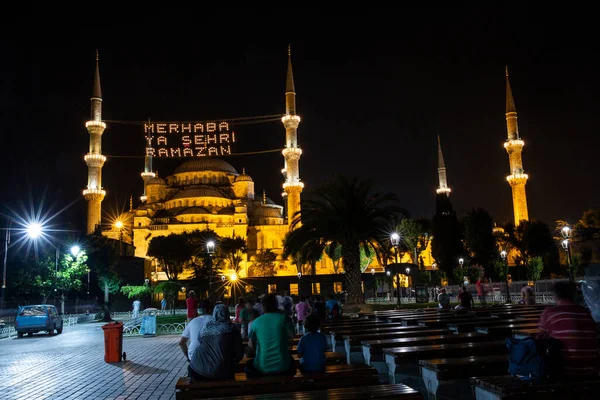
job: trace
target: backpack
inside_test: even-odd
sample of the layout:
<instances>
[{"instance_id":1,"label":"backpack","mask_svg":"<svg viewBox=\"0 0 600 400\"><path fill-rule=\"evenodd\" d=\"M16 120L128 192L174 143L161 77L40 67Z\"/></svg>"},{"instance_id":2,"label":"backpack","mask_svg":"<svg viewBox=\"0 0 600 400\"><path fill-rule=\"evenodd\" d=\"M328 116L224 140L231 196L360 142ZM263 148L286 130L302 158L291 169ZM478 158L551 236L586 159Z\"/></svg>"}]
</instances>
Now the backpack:
<instances>
[{"instance_id":1,"label":"backpack","mask_svg":"<svg viewBox=\"0 0 600 400\"><path fill-rule=\"evenodd\" d=\"M506 338L506 345L509 352L509 366L508 373L519 378L524 381L541 381L554 380L560 376L560 371L562 364L560 358L560 342L556 339L552 338L534 339L530 337L524 339Z\"/></svg>"},{"instance_id":2,"label":"backpack","mask_svg":"<svg viewBox=\"0 0 600 400\"><path fill-rule=\"evenodd\" d=\"M338 303L335 303L332 308L331 313L331 318L336 318L341 316L341 312L340 307Z\"/></svg>"}]
</instances>

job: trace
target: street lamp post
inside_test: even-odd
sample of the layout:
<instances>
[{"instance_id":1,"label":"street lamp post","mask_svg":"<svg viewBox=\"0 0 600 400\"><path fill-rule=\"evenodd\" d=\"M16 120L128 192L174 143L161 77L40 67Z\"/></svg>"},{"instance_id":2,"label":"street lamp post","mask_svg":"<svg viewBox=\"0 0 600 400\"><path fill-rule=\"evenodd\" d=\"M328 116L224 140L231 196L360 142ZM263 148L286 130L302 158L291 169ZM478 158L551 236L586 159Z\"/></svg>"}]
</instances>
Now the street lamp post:
<instances>
[{"instance_id":1,"label":"street lamp post","mask_svg":"<svg viewBox=\"0 0 600 400\"><path fill-rule=\"evenodd\" d=\"M207 259L209 271L209 293L208 295L209 301L212 297L212 257L214 253L215 247L215 242L213 241L208 241L206 244L207 253L208 257Z\"/></svg>"},{"instance_id":2,"label":"street lamp post","mask_svg":"<svg viewBox=\"0 0 600 400\"><path fill-rule=\"evenodd\" d=\"M569 269L569 278L570 282L574 282L574 274L572 266L570 250L570 241L572 230L567 224L561 230L562 235L564 239L561 243L562 246L565 251L565 253Z\"/></svg>"},{"instance_id":3,"label":"street lamp post","mask_svg":"<svg viewBox=\"0 0 600 400\"><path fill-rule=\"evenodd\" d=\"M437 265L438 264L434 263L432 265L433 274L434 286L434 299L437 295Z\"/></svg>"},{"instance_id":4,"label":"street lamp post","mask_svg":"<svg viewBox=\"0 0 600 400\"><path fill-rule=\"evenodd\" d=\"M509 287L508 280L508 265L507 252L503 249L500 253L502 259L505 264L505 278L506 296L506 300L507 304L512 302L511 300Z\"/></svg>"},{"instance_id":5,"label":"street lamp post","mask_svg":"<svg viewBox=\"0 0 600 400\"><path fill-rule=\"evenodd\" d=\"M393 234L392 232L390 239L391 243L395 250L395 260L396 267L397 269L398 261L398 255L399 249L398 249L400 241L400 236L398 233L394 232ZM398 294L397 299L398 304L398 308L402 309L401 296L401 291L399 275L396 270L395 272L396 282Z\"/></svg>"},{"instance_id":6,"label":"street lamp post","mask_svg":"<svg viewBox=\"0 0 600 400\"><path fill-rule=\"evenodd\" d=\"M5 240L4 264L3 267L3 276L1 296L1 300L4 301L5 299L6 284L7 270L7 260L8 246L10 243L10 233L12 224L12 220L8 220L7 226Z\"/></svg>"},{"instance_id":7,"label":"street lamp post","mask_svg":"<svg viewBox=\"0 0 600 400\"><path fill-rule=\"evenodd\" d=\"M409 284L410 276L410 268L408 267L406 268L407 278L407 288L409 291L409 298L410 298L412 291Z\"/></svg>"}]
</instances>

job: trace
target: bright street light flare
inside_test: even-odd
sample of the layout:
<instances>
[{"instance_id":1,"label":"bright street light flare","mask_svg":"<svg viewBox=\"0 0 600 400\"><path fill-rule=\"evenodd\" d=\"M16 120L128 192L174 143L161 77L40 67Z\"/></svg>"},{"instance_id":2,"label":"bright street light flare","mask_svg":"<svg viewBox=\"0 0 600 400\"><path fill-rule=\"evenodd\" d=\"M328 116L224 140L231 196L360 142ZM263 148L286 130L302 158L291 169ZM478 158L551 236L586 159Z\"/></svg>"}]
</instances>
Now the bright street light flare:
<instances>
[{"instance_id":1,"label":"bright street light flare","mask_svg":"<svg viewBox=\"0 0 600 400\"><path fill-rule=\"evenodd\" d=\"M41 224L37 223L31 223L26 226L26 231L28 236L32 239L36 239L42 234L43 230L43 228Z\"/></svg>"}]
</instances>

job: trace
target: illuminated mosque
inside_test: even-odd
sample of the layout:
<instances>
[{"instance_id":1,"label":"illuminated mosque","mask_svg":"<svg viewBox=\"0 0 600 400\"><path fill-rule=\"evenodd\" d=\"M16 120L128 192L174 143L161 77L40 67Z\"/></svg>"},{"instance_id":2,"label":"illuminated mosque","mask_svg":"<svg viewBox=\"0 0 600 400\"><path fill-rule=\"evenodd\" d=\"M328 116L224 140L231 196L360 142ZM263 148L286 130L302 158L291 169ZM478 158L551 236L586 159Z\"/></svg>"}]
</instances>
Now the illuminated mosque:
<instances>
[{"instance_id":1,"label":"illuminated mosque","mask_svg":"<svg viewBox=\"0 0 600 400\"><path fill-rule=\"evenodd\" d=\"M144 171L141 175L144 183L144 193L141 206L123 214L121 218L125 224L121 229L102 232L107 236L131 244L135 250L135 256L146 259L148 263L153 262L147 255L148 246L151 239L158 236L208 229L212 230L221 237L243 237L247 242L247 251L241 264L239 274L242 278L252 276L252 264L257 253L270 248L277 256L274 269L276 276L292 276L298 273L297 266L282 256L284 239L293 218L300 209L300 197L303 187L299 172L299 162L302 152L297 140L297 130L301 119L296 113L296 95L292 69L291 56L288 48L288 59L285 98L285 114L281 119L285 129L283 184L285 207L274 203L265 193L256 194L253 179L244 169L240 171L224 160L213 157L200 157L185 159L169 176L159 177L152 168L152 152L146 152ZM87 232L92 233L101 223L101 204L105 194L102 184L102 168L106 159L101 150L101 139L106 126L102 119L102 99L98 58L97 56L91 105L91 120L85 124L90 136L90 147L85 159L88 169L88 184L83 193L88 205ZM513 199L515 203L515 219L527 219L527 213L524 186L528 176L523 173L520 152L523 144L516 127L516 114L507 75L507 113L508 139L505 146L509 154L512 173L508 180L513 189ZM437 201L447 201L450 192L440 143L438 137L438 178ZM320 275L343 273L340 264L323 255L323 259L316 264L316 273ZM417 256L420 263L428 270L434 264L429 241L427 248ZM384 272L383 268L374 256L362 264L365 271ZM153 265L156 280L165 280L167 276ZM400 261L415 263L410 252L405 252ZM180 275L180 279L190 278L190 272Z\"/></svg>"}]
</instances>

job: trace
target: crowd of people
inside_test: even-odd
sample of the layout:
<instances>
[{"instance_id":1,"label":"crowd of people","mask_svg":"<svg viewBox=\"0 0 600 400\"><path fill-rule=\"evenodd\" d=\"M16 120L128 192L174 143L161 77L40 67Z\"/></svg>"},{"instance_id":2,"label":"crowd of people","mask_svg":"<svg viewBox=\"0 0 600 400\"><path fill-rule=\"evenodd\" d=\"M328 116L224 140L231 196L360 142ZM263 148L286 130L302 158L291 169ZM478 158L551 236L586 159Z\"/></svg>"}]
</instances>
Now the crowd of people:
<instances>
[{"instance_id":1,"label":"crowd of people","mask_svg":"<svg viewBox=\"0 0 600 400\"><path fill-rule=\"evenodd\" d=\"M474 305L474 297L468 290L466 286L461 286L456 297L458 303L454 309L463 310L471 309ZM488 291L488 284L484 277L482 277L477 281L475 286L479 303L483 306L487 305ZM532 287L527 284L523 284L521 291L521 299L519 300L519 304L530 305L535 305L535 295L533 287ZM443 309L451 309L451 299L447 289L442 287L437 294L438 308Z\"/></svg>"},{"instance_id":2,"label":"crowd of people","mask_svg":"<svg viewBox=\"0 0 600 400\"><path fill-rule=\"evenodd\" d=\"M300 363L299 368L304 373L313 373L325 370L326 337L318 331L323 320L342 317L342 307L332 294L326 302L320 295L313 298L302 297L296 305L287 292L282 295L275 293L261 295L256 302L250 298L239 298L235 307L235 312L231 317L229 307L218 301L213 308L207 298L200 303L194 292L190 290L186 301L188 322L179 342L182 351L188 361L188 373L192 380L233 379L236 365L246 356L250 357L245 366L245 373L250 377L266 375L295 374L297 369L289 348L289 341L294 338L297 332L303 334L298 343L297 350ZM247 338L247 347L243 344Z\"/></svg>"}]
</instances>

